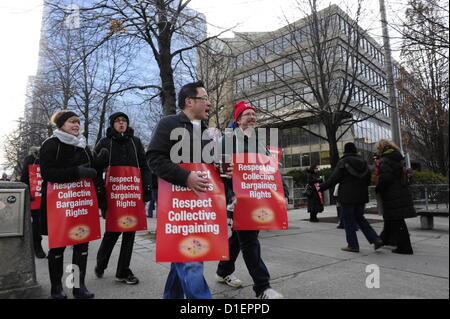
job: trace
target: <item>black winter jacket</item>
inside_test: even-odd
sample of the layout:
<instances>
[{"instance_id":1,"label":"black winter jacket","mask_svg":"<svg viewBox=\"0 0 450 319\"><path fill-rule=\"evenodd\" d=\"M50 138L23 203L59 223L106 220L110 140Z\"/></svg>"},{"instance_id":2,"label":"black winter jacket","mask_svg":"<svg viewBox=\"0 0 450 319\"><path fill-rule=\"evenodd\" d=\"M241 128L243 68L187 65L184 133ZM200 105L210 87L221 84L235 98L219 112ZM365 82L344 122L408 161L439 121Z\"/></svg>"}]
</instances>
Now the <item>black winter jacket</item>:
<instances>
[{"instance_id":1,"label":"black winter jacket","mask_svg":"<svg viewBox=\"0 0 450 319\"><path fill-rule=\"evenodd\" d=\"M78 166L85 164L89 164L89 167L93 167L93 157L89 147L81 148L61 142L58 138L53 136L44 141L40 150L40 160L41 174L43 179L41 205L40 210L42 215L41 226L42 235L47 235L47 204L46 199L48 182L61 183L71 182L80 179L78 171ZM96 178L93 183L98 183L98 179Z\"/></svg>"},{"instance_id":2,"label":"black winter jacket","mask_svg":"<svg viewBox=\"0 0 450 319\"><path fill-rule=\"evenodd\" d=\"M307 210L309 212L318 213L323 212L324 208L320 200L319 194L318 193L314 185L314 184L323 182L319 175L316 173L308 172L307 175L307 179L308 187L310 188L311 192L311 196L308 197L307 202L308 205Z\"/></svg>"},{"instance_id":3,"label":"black winter jacket","mask_svg":"<svg viewBox=\"0 0 450 319\"><path fill-rule=\"evenodd\" d=\"M386 220L395 220L416 217L417 215L414 206L412 197L408 186L401 184L402 165L401 164L403 157L399 151L395 150L391 150L381 156L381 162L379 170L378 181L376 188L376 192L380 194L383 205L383 218Z\"/></svg>"},{"instance_id":4,"label":"black winter jacket","mask_svg":"<svg viewBox=\"0 0 450 319\"><path fill-rule=\"evenodd\" d=\"M202 162L193 160L201 158L201 153L206 145L211 141L209 139L201 140L200 144L195 146L195 157L194 154L194 126L183 111L175 115L170 115L161 119L154 131L146 155L149 166L151 170L154 174L172 184L186 187L187 178L191 171L181 168L171 160L170 155L171 150L174 145L181 141L187 146L189 146L189 161L181 161L185 163ZM184 134L177 136L177 140L170 140L171 131L177 128L185 129ZM201 120L200 135L207 129L207 125ZM182 155L181 153L183 149L179 148L178 155Z\"/></svg>"},{"instance_id":5,"label":"black winter jacket","mask_svg":"<svg viewBox=\"0 0 450 319\"><path fill-rule=\"evenodd\" d=\"M105 163L98 168L98 176L102 176L103 170L109 166L126 166L139 167L141 174L143 187L144 199L149 199L151 184L151 173L145 157L145 152L141 140L137 137L134 136L134 131L130 126L122 135L110 126L107 130L106 136L99 141L95 147L95 152L98 154L103 148L107 149L109 153L109 157ZM100 208L106 209L106 201L104 189L103 190L104 182L101 177L97 192Z\"/></svg>"},{"instance_id":6,"label":"black winter jacket","mask_svg":"<svg viewBox=\"0 0 450 319\"><path fill-rule=\"evenodd\" d=\"M39 165L40 163L39 157L39 153L35 154L31 154L25 157L22 165L22 169L20 181L28 185L28 191L30 192L29 167L29 165L35 164ZM32 198L31 193L30 193L30 198L31 196Z\"/></svg>"},{"instance_id":7,"label":"black winter jacket","mask_svg":"<svg viewBox=\"0 0 450 319\"><path fill-rule=\"evenodd\" d=\"M339 183L339 189L337 201L342 204L357 204L366 203L369 201L368 188L371 182L371 174L366 161L359 155L352 153L345 153L339 161L329 180L320 185L320 190L323 191Z\"/></svg>"}]
</instances>

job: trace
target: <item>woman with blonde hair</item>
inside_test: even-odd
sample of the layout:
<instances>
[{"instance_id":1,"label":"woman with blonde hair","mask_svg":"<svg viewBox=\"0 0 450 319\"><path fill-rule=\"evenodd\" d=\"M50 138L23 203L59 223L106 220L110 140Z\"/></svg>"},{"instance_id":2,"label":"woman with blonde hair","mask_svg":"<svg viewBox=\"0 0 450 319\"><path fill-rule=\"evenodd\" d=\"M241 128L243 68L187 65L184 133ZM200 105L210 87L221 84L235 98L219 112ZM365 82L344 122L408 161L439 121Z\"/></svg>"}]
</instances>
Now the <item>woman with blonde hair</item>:
<instances>
[{"instance_id":1,"label":"woman with blonde hair","mask_svg":"<svg viewBox=\"0 0 450 319\"><path fill-rule=\"evenodd\" d=\"M44 141L40 150L40 156L41 174L43 179L42 188L41 215L42 219L41 228L43 234L48 235L50 227L47 225L51 217L47 218L47 213L53 210L52 202L47 199L47 186L51 183L65 183L77 181L83 178L94 179L96 176L96 171L93 167L94 159L89 147L87 147L85 138L80 131L80 118L74 112L66 110L62 110L57 112L52 116L51 121L57 128L53 133L53 135ZM65 299L67 298L62 285L64 251L66 247L49 248L48 259L49 274L51 283L51 297L55 299ZM73 253L72 264L77 265L79 270L79 283L74 283L73 294L75 298L86 299L93 298L94 294L87 289L84 282L86 271L88 252L88 242L83 242L74 245Z\"/></svg>"},{"instance_id":2,"label":"woman with blonde hair","mask_svg":"<svg viewBox=\"0 0 450 319\"><path fill-rule=\"evenodd\" d=\"M382 138L375 146L377 152L381 157L376 188L376 193L380 195L382 203L383 211L384 227L380 236L385 244L393 241L398 247L391 252L401 254L413 254L409 233L405 222L405 218L411 218L417 216L410 191L408 185L402 184L402 178L404 163L404 158L400 152L399 147L391 141Z\"/></svg>"}]
</instances>

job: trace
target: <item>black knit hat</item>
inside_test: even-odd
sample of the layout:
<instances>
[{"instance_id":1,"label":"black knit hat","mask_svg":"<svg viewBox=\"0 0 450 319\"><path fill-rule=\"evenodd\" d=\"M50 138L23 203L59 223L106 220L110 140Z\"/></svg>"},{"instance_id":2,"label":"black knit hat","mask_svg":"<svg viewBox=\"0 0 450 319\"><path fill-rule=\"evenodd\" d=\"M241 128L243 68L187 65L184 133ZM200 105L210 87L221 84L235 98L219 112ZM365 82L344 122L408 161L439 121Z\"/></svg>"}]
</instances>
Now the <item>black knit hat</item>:
<instances>
[{"instance_id":1,"label":"black knit hat","mask_svg":"<svg viewBox=\"0 0 450 319\"><path fill-rule=\"evenodd\" d=\"M56 121L56 123L55 123L58 128L61 128L68 119L72 117L77 117L79 116L75 113L71 111L69 111L61 114Z\"/></svg>"},{"instance_id":2,"label":"black knit hat","mask_svg":"<svg viewBox=\"0 0 450 319\"><path fill-rule=\"evenodd\" d=\"M114 126L114 122L117 117L121 116L125 118L126 119L128 126L129 124L129 119L128 117L125 113L121 112L117 112L110 115L109 119L110 127L112 127Z\"/></svg>"},{"instance_id":3,"label":"black knit hat","mask_svg":"<svg viewBox=\"0 0 450 319\"><path fill-rule=\"evenodd\" d=\"M344 145L344 153L352 153L356 154L357 152L357 150L355 144L351 142L349 142Z\"/></svg>"}]
</instances>

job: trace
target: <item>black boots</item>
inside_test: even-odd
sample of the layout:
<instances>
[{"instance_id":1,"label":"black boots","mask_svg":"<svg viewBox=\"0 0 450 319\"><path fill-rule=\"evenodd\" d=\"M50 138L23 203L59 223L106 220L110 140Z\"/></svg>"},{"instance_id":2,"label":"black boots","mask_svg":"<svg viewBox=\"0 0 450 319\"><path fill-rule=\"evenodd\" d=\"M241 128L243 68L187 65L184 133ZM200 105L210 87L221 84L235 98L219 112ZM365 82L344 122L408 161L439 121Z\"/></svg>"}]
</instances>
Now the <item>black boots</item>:
<instances>
[{"instance_id":1,"label":"black boots","mask_svg":"<svg viewBox=\"0 0 450 319\"><path fill-rule=\"evenodd\" d=\"M79 279L79 285L74 285L77 287L73 289L73 297L79 299L89 299L94 298L94 294L87 289L85 285L85 280L87 261L88 254L87 251L87 245L80 244L78 247L74 245L72 264L78 266L74 268L73 279ZM64 291L62 283L63 271L63 261L64 247L60 248L52 249L49 251L48 260L49 270L51 285L51 298L56 299L66 299L67 297Z\"/></svg>"},{"instance_id":2,"label":"black boots","mask_svg":"<svg viewBox=\"0 0 450 319\"><path fill-rule=\"evenodd\" d=\"M73 255L73 263L79 267L80 274L79 275L80 277L79 288L73 288L73 294L74 298L79 299L92 299L95 295L89 291L85 285L85 279L87 263L88 254L87 250L83 251L74 250Z\"/></svg>"},{"instance_id":3,"label":"black boots","mask_svg":"<svg viewBox=\"0 0 450 319\"><path fill-rule=\"evenodd\" d=\"M35 255L37 258L42 259L46 257L46 255L42 248L41 243L41 241L35 241L34 243L34 247Z\"/></svg>"},{"instance_id":4,"label":"black boots","mask_svg":"<svg viewBox=\"0 0 450 319\"><path fill-rule=\"evenodd\" d=\"M51 298L56 299L65 299L68 297L65 293L61 282L63 274L63 255L56 255L50 252L49 253L48 260L49 272L51 284Z\"/></svg>"},{"instance_id":5,"label":"black boots","mask_svg":"<svg viewBox=\"0 0 450 319\"><path fill-rule=\"evenodd\" d=\"M82 283L81 285L80 283L80 288L73 288L73 294L74 298L79 299L90 299L94 298L95 295L89 291L88 290L84 283Z\"/></svg>"}]
</instances>

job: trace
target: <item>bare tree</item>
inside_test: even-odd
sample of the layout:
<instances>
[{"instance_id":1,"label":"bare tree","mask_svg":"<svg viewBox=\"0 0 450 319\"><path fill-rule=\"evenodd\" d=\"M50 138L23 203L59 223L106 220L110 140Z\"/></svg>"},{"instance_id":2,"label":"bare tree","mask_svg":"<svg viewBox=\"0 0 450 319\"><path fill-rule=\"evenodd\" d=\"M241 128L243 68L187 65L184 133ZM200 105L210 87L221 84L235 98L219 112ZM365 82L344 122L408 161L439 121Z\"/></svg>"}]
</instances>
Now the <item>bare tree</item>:
<instances>
[{"instance_id":1,"label":"bare tree","mask_svg":"<svg viewBox=\"0 0 450 319\"><path fill-rule=\"evenodd\" d=\"M448 115L449 69L448 47L441 45L446 37L448 42L448 20L436 11L443 10L436 0L423 2L425 1L414 0L410 1L404 24L403 34L407 35L404 39L401 51L403 63L402 75L397 84L400 94L400 110L402 114L404 129L402 133L407 146L421 162L425 164L426 168L448 176L449 162ZM410 30L411 25L415 25L416 29ZM447 25L447 30L443 26Z\"/></svg>"},{"instance_id":2,"label":"bare tree","mask_svg":"<svg viewBox=\"0 0 450 319\"><path fill-rule=\"evenodd\" d=\"M208 40L206 36L206 24L203 16L188 8L189 0L141 0L137 1L119 0L96 0L92 6L79 8L89 21L95 21L96 25L110 26L103 30L99 42L107 41L112 30L116 33L120 33L122 37L133 37L145 43L148 47L159 69L159 83L151 83L142 87L157 89L162 106L163 113L167 115L176 113L174 66L179 65L183 54L197 47ZM63 10L64 1L53 1L53 7L57 10Z\"/></svg>"},{"instance_id":3,"label":"bare tree","mask_svg":"<svg viewBox=\"0 0 450 319\"><path fill-rule=\"evenodd\" d=\"M332 169L339 161L338 143L357 123L381 116L387 112L387 104L383 102L384 96L379 92L385 90L385 81L380 69L372 66L383 64L383 57L380 50L369 41L370 36L367 31L360 28L358 24L361 15L362 1L357 2L356 18L352 18L336 6L331 6L319 12L317 0L297 1L297 8L307 17L301 22L291 23L273 34L274 41L265 42L265 52L260 53L261 43L254 40L252 35L240 35L247 41L259 46L257 53L250 52L250 54L257 54L268 71L263 74L263 85L258 85L261 74L256 74L255 79L251 78L250 83L242 83L243 87L256 86L258 92L269 92L283 97L285 107L280 109L277 100L269 102L259 110L267 114L266 120L273 124L274 120L281 123L300 118L314 120L324 125L326 132L325 136L310 130L304 125L300 128L328 142ZM254 91L244 94L249 100Z\"/></svg>"},{"instance_id":4,"label":"bare tree","mask_svg":"<svg viewBox=\"0 0 450 319\"><path fill-rule=\"evenodd\" d=\"M197 70L199 78L203 80L213 108L209 117L210 124L220 130L224 129L230 116L229 112L233 110L224 106L230 103L229 99L232 88L232 54L227 42L219 39L213 39L198 47L199 64Z\"/></svg>"}]
</instances>

